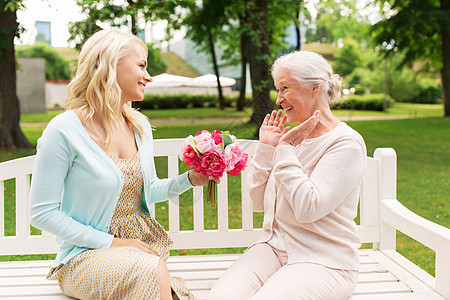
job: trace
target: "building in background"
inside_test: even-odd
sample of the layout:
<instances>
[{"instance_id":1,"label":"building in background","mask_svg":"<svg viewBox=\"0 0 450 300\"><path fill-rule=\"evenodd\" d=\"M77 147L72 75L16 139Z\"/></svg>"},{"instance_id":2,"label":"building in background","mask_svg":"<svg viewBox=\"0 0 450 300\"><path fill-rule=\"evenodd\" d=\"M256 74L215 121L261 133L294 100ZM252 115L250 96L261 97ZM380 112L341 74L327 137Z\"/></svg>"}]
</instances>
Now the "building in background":
<instances>
[{"instance_id":1,"label":"building in background","mask_svg":"<svg viewBox=\"0 0 450 300\"><path fill-rule=\"evenodd\" d=\"M51 22L47 21L35 21L35 26L32 30L36 30L35 42L44 42L50 45L51 45Z\"/></svg>"}]
</instances>

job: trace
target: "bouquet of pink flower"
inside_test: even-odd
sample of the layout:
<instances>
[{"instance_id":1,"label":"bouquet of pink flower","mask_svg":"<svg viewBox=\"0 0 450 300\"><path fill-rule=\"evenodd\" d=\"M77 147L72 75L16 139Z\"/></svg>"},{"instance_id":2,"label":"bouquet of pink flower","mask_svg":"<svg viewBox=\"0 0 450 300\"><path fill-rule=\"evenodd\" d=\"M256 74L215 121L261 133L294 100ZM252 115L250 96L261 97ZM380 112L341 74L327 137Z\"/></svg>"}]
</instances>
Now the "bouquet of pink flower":
<instances>
[{"instance_id":1,"label":"bouquet of pink flower","mask_svg":"<svg viewBox=\"0 0 450 300\"><path fill-rule=\"evenodd\" d=\"M180 158L189 168L193 168L195 172L200 173L209 177L221 177L224 172L232 176L237 176L246 166L248 158L248 154L243 151L235 136L232 135L225 131L214 130L212 133L206 130L202 130L195 135L195 137L191 135L186 138L182 145L181 150ZM217 188L215 180L209 180L206 198L215 208L216 198L216 190Z\"/></svg>"}]
</instances>

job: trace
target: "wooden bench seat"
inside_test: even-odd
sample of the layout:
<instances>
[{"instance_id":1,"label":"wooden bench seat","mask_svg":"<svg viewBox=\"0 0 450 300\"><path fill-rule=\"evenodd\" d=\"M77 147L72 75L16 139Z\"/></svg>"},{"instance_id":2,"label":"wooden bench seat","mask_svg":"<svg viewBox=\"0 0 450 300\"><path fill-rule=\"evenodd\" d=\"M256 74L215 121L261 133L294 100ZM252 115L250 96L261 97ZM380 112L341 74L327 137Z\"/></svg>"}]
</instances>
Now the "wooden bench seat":
<instances>
[{"instance_id":1,"label":"wooden bench seat","mask_svg":"<svg viewBox=\"0 0 450 300\"><path fill-rule=\"evenodd\" d=\"M420 217L403 207L396 199L396 155L393 149L385 148L376 150L373 158L367 157L368 168L361 188L359 233L364 243L373 243L373 249L359 249L361 265L359 270L358 283L351 300L387 299L403 300L450 299L450 230ZM202 188L194 188L192 193L193 223L192 230L180 230L180 207L178 198L170 199L168 203L168 231L174 241L174 249L194 249L246 247L258 238L262 229L253 227L253 214L250 209L246 178L247 169L241 177L241 213L242 227L238 229L229 229L229 224L228 203L228 180L225 176L218 188L217 219L217 230L205 229L203 194ZM45 232L40 235L31 235L28 213L28 200L30 180L34 160L33 156L6 162L0 164L0 255L29 254L44 254L56 252L56 242L53 236ZM53 261L11 261L0 263L0 299L69 299L60 292L57 282L44 279ZM198 299L206 299L210 289L227 268L238 258L240 254L216 254L214 255L199 255L171 256L168 260L168 267L172 274L183 278ZM400 231L434 250L436 254L435 278L398 253L395 249L396 230ZM155 156L167 156L168 176L176 175L179 171L178 155L182 139L155 140ZM14 236L5 235L5 194L9 193L5 187L4 181L15 180L16 216L16 232ZM250 155L255 151L256 141L241 141L246 152Z\"/></svg>"},{"instance_id":2,"label":"wooden bench seat","mask_svg":"<svg viewBox=\"0 0 450 300\"><path fill-rule=\"evenodd\" d=\"M421 287L422 283L410 278L406 281L399 280L405 275L391 272L392 266L382 264L386 257L381 260L377 250L365 249L359 251L361 263L358 278L358 284L351 300L376 299L384 299L388 296L393 299L443 299L438 294L426 287ZM51 266L52 261L25 261L21 262L0 262L0 299L6 298L13 299L68 299L60 291L56 281L45 280L45 277ZM207 299L208 292L215 282L239 255L234 253L217 255L173 256L168 259L168 267L172 274L183 278L190 289L198 299Z\"/></svg>"}]
</instances>

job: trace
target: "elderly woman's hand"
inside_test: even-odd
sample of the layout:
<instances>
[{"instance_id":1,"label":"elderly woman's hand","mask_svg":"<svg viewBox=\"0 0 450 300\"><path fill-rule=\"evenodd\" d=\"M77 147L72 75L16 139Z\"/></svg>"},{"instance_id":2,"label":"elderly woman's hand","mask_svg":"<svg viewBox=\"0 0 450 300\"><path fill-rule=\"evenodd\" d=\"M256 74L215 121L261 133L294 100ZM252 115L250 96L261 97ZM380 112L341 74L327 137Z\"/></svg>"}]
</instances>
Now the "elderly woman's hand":
<instances>
[{"instance_id":1,"label":"elderly woman's hand","mask_svg":"<svg viewBox=\"0 0 450 300\"><path fill-rule=\"evenodd\" d=\"M277 146L280 139L285 133L289 131L289 127L284 128L285 124L287 120L287 115L282 116L282 110L277 111L273 110L271 114L267 114L260 128L259 133L259 141L262 143L273 146Z\"/></svg>"},{"instance_id":2,"label":"elderly woman's hand","mask_svg":"<svg viewBox=\"0 0 450 300\"><path fill-rule=\"evenodd\" d=\"M279 141L279 145L289 145L296 146L300 144L304 139L306 139L316 126L319 120L320 111L316 110L314 114L300 125L293 128L288 132L281 137Z\"/></svg>"}]
</instances>

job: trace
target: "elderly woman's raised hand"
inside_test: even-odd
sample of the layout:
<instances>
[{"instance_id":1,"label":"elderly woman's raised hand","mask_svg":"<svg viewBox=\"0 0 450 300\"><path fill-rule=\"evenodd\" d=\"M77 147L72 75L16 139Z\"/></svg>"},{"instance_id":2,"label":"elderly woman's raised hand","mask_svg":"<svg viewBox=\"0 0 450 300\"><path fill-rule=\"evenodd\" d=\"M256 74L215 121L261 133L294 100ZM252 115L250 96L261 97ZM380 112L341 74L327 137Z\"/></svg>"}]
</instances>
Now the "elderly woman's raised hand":
<instances>
[{"instance_id":1,"label":"elderly woman's raised hand","mask_svg":"<svg viewBox=\"0 0 450 300\"><path fill-rule=\"evenodd\" d=\"M316 110L313 115L301 124L293 128L288 132L281 137L279 141L279 145L289 145L296 146L300 144L305 139L306 139L315 128L319 120L320 111Z\"/></svg>"},{"instance_id":2,"label":"elderly woman's raised hand","mask_svg":"<svg viewBox=\"0 0 450 300\"><path fill-rule=\"evenodd\" d=\"M287 120L287 115L282 116L282 110L277 111L273 110L271 114L267 114L260 128L259 133L259 138L260 142L269 145L273 146L277 146L281 137L287 132L289 131L289 126L284 128L285 124Z\"/></svg>"}]
</instances>

